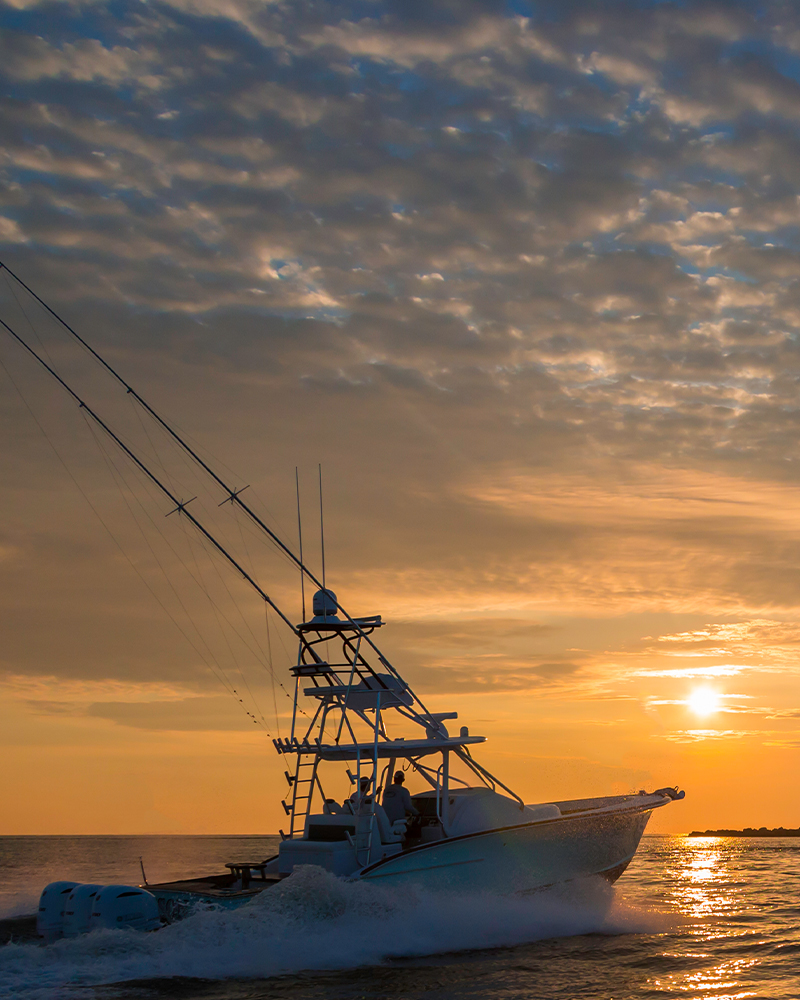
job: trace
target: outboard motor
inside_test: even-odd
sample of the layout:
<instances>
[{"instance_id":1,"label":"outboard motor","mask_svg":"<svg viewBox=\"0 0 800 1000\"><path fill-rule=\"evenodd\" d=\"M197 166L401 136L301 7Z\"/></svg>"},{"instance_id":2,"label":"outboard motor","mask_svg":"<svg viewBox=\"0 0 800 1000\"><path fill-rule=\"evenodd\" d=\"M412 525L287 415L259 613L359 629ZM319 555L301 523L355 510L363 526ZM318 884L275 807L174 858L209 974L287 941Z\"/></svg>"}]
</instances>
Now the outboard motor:
<instances>
[{"instance_id":1,"label":"outboard motor","mask_svg":"<svg viewBox=\"0 0 800 1000\"><path fill-rule=\"evenodd\" d=\"M98 884L79 884L69 894L66 901L63 922L63 935L68 939L88 932L91 913L95 898L103 886Z\"/></svg>"},{"instance_id":2,"label":"outboard motor","mask_svg":"<svg viewBox=\"0 0 800 1000\"><path fill-rule=\"evenodd\" d=\"M41 893L37 915L37 933L49 943L61 937L63 933L65 908L68 896L78 883L71 881L58 881L47 885Z\"/></svg>"},{"instance_id":3,"label":"outboard motor","mask_svg":"<svg viewBox=\"0 0 800 1000\"><path fill-rule=\"evenodd\" d=\"M158 929L161 925L157 900L153 894L141 888L127 885L109 885L101 889L94 898L89 923L89 931L97 929L129 928L145 931Z\"/></svg>"}]
</instances>

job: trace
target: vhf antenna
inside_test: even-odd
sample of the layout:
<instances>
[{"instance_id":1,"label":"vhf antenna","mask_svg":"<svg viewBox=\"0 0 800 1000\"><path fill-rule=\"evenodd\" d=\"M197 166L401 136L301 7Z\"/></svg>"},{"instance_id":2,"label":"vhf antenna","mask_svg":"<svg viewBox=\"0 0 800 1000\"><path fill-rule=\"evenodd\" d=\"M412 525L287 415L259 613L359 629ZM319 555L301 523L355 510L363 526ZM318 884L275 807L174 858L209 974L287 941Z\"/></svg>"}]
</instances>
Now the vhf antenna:
<instances>
[{"instance_id":1,"label":"vhf antenna","mask_svg":"<svg viewBox=\"0 0 800 1000\"><path fill-rule=\"evenodd\" d=\"M322 557L322 583L325 605L327 609L327 597L326 578L325 555L324 531L323 508L322 475L321 462L318 467L319 475L319 492L320 514L321 549ZM327 615L327 610L323 613Z\"/></svg>"},{"instance_id":2,"label":"vhf antenna","mask_svg":"<svg viewBox=\"0 0 800 1000\"><path fill-rule=\"evenodd\" d=\"M297 465L295 470L296 478L297 519L298 523L299 551L301 567L300 571L301 587L302 615L302 621L306 622L306 610L304 588L304 583L305 573L303 567L303 547L299 483L299 474Z\"/></svg>"}]
</instances>

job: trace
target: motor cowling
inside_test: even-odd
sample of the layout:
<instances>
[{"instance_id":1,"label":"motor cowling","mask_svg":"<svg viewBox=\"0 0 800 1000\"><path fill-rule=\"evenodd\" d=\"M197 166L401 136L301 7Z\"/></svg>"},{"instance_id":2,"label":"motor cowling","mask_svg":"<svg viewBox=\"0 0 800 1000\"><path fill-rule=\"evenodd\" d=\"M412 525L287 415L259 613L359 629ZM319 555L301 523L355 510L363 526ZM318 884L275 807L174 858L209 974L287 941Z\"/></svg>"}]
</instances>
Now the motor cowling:
<instances>
[{"instance_id":1,"label":"motor cowling","mask_svg":"<svg viewBox=\"0 0 800 1000\"><path fill-rule=\"evenodd\" d=\"M94 898L89 923L89 930L129 928L145 931L158 929L161 925L157 901L153 894L141 888L127 885L110 885L101 889Z\"/></svg>"},{"instance_id":2,"label":"motor cowling","mask_svg":"<svg viewBox=\"0 0 800 1000\"><path fill-rule=\"evenodd\" d=\"M68 896L78 883L71 881L57 881L47 885L41 894L37 914L37 933L49 942L58 939L63 935L64 917Z\"/></svg>"},{"instance_id":3,"label":"motor cowling","mask_svg":"<svg viewBox=\"0 0 800 1000\"><path fill-rule=\"evenodd\" d=\"M101 884L79 884L73 888L67 897L63 921L63 935L67 938L75 937L88 932L94 900L103 887Z\"/></svg>"}]
</instances>

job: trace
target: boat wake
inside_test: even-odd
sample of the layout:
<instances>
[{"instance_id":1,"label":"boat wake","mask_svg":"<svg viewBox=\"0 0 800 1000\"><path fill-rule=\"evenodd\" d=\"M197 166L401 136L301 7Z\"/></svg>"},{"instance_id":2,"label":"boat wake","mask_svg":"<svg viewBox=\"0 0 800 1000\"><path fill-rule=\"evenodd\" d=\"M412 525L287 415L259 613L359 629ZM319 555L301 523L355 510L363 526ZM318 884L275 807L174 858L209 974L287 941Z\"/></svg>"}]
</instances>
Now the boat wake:
<instances>
[{"instance_id":1,"label":"boat wake","mask_svg":"<svg viewBox=\"0 0 800 1000\"><path fill-rule=\"evenodd\" d=\"M21 890L10 892L0 892L0 921L5 921L10 919L24 917L36 912L41 892L40 888Z\"/></svg>"},{"instance_id":2,"label":"boat wake","mask_svg":"<svg viewBox=\"0 0 800 1000\"><path fill-rule=\"evenodd\" d=\"M467 950L506 947L543 939L593 933L611 934L661 932L667 919L665 915L625 904L610 885L597 878L522 897L500 897L487 894L435 894L422 888L397 891L363 882L347 882L319 868L305 865L279 885L235 910L207 910L152 934L126 930L100 930L78 938L63 939L48 946L11 943L0 949L0 997L40 1000L79 995L83 988L134 980L191 977L208 979L263 978L305 971L339 970L379 964L388 960Z\"/></svg>"}]
</instances>

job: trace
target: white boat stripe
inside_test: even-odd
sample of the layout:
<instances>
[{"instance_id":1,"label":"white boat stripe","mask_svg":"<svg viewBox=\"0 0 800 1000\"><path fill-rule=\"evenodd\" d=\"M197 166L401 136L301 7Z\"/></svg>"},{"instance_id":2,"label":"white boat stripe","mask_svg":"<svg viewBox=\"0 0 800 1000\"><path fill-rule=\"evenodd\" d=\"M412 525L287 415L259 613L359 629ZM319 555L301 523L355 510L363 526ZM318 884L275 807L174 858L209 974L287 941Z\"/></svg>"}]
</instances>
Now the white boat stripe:
<instances>
[{"instance_id":1,"label":"white boat stripe","mask_svg":"<svg viewBox=\"0 0 800 1000\"><path fill-rule=\"evenodd\" d=\"M410 869L402 869L392 872L380 873L364 876L370 878L388 877L394 875L404 875L416 872L423 872L436 869L453 867L461 865L484 862L484 858L472 859Z\"/></svg>"}]
</instances>

